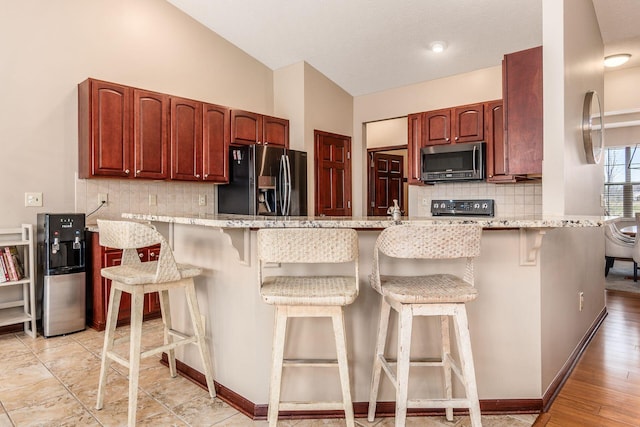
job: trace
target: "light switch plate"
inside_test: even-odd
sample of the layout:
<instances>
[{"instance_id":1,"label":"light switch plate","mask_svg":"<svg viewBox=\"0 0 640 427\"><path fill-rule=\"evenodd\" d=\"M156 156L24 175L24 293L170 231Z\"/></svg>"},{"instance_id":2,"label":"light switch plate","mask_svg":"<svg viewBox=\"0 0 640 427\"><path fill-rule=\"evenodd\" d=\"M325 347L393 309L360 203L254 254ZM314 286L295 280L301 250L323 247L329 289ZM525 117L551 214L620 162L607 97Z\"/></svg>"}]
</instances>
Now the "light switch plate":
<instances>
[{"instance_id":1,"label":"light switch plate","mask_svg":"<svg viewBox=\"0 0 640 427\"><path fill-rule=\"evenodd\" d=\"M199 195L198 202L199 206L206 206L206 195Z\"/></svg>"},{"instance_id":2,"label":"light switch plate","mask_svg":"<svg viewBox=\"0 0 640 427\"><path fill-rule=\"evenodd\" d=\"M25 207L42 207L43 205L42 197L42 192L26 192L25 195Z\"/></svg>"}]
</instances>

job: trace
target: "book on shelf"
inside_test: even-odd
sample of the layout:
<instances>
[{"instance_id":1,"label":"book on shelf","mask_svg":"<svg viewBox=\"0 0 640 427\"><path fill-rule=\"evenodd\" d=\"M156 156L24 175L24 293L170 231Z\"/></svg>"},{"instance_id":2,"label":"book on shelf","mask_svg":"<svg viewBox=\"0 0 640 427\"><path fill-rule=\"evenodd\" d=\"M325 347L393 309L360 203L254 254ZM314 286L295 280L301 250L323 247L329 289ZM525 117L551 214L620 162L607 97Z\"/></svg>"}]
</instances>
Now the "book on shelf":
<instances>
[{"instance_id":1,"label":"book on shelf","mask_svg":"<svg viewBox=\"0 0 640 427\"><path fill-rule=\"evenodd\" d=\"M9 277L4 260L4 256L0 256L0 283L3 283L9 281Z\"/></svg>"},{"instance_id":2,"label":"book on shelf","mask_svg":"<svg viewBox=\"0 0 640 427\"><path fill-rule=\"evenodd\" d=\"M7 268L10 280L13 281L21 280L24 276L24 272L18 253L16 246L8 246L4 248L3 253L5 264L8 268Z\"/></svg>"}]
</instances>

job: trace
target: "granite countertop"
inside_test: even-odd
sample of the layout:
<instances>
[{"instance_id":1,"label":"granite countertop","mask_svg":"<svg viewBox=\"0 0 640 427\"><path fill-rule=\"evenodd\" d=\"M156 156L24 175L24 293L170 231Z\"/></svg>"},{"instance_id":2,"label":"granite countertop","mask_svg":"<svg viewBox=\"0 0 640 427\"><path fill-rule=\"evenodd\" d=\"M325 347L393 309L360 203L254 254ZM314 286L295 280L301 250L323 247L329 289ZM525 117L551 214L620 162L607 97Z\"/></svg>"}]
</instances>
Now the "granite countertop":
<instances>
[{"instance_id":1,"label":"granite countertop","mask_svg":"<svg viewBox=\"0 0 640 427\"><path fill-rule=\"evenodd\" d=\"M344 228L367 229L381 229L396 224L432 224L436 223L455 224L465 224L470 223L479 224L488 229L529 228L597 227L601 227L606 221L608 217L598 216L542 216L538 218L476 217L403 217L398 221L394 221L389 217L316 217L312 216L298 217L275 217L224 214L216 215L162 215L123 213L121 218L136 220L205 226L223 228L292 228L296 227L317 228Z\"/></svg>"}]
</instances>

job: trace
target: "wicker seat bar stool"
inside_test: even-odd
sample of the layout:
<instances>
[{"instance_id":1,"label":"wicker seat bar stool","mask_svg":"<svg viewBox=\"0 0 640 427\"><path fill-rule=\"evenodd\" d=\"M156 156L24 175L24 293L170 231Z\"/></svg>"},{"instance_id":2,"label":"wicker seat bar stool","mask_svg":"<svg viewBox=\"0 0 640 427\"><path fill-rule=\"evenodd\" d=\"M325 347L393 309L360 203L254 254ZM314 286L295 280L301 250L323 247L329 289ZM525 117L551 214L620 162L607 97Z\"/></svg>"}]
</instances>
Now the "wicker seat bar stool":
<instances>
[{"instance_id":1,"label":"wicker seat bar stool","mask_svg":"<svg viewBox=\"0 0 640 427\"><path fill-rule=\"evenodd\" d=\"M375 244L373 272L370 277L370 284L382 297L380 316L369 399L368 420L373 422L382 371L388 376L396 390L395 426L404 426L408 408L445 408L446 420L453 421L453 408L468 408L473 427L481 426L481 418L465 303L476 299L477 291L474 285L473 258L480 254L481 226L470 224L444 224L440 225L396 225L382 231ZM464 269L462 277L450 274L432 274L405 276L380 274L381 254L390 258L401 258L418 261L425 268L425 260L461 259ZM413 316L440 316L441 334L441 354L434 359L410 357ZM408 399L408 391L410 366L433 366L443 368L444 383L443 387L444 397L439 399L432 398ZM385 346L391 309L398 313L398 338L397 361L385 358ZM449 326L451 317L453 321L458 351L459 362L452 357ZM464 387L465 398L454 398L452 387L452 371Z\"/></svg>"},{"instance_id":2,"label":"wicker seat bar stool","mask_svg":"<svg viewBox=\"0 0 640 427\"><path fill-rule=\"evenodd\" d=\"M101 275L112 281L107 317L98 390L96 409L103 408L108 369L112 360L129 369L128 426L136 425L136 415L139 373L141 359L166 351L168 355L170 377L176 377L175 347L193 343L198 347L210 396L215 398L215 390L212 373L212 366L201 317L198 308L193 277L201 274L201 269L189 265L176 263L169 245L161 234L149 225L127 221L98 220L100 245L123 250L121 265L101 269ZM164 345L141 352L141 346L144 294L158 291L164 330ZM129 344L129 358L122 357L114 351L116 325L122 292L130 293L131 297L131 318ZM172 329L168 290L184 288L190 318L193 326L194 334L190 336ZM141 262L136 249L160 244L160 253L157 261L149 262Z\"/></svg>"},{"instance_id":3,"label":"wicker seat bar stool","mask_svg":"<svg viewBox=\"0 0 640 427\"><path fill-rule=\"evenodd\" d=\"M268 416L269 426L277 425L279 410L344 410L347 426L354 427L354 415L349 380L344 317L344 306L351 304L359 293L358 274L358 239L356 231L351 229L334 229L293 228L289 229L262 229L257 232L258 248L260 293L265 303L275 305L275 321L272 351L272 366L269 395ZM288 319L294 317L331 317L336 346L337 360L311 359L285 359L284 352ZM302 367L338 367L342 393L342 402L294 401L282 402L280 396L283 367ZM354 275L303 276L265 275L264 265L271 263L313 264L318 263L354 263Z\"/></svg>"}]
</instances>

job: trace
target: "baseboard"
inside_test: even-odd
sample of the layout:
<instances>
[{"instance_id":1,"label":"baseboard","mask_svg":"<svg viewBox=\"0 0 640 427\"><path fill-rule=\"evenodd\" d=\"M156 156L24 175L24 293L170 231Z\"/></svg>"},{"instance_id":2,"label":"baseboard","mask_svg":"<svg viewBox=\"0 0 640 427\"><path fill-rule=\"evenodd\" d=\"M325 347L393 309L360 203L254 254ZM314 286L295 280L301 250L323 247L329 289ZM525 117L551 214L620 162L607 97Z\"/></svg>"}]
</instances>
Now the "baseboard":
<instances>
[{"instance_id":1,"label":"baseboard","mask_svg":"<svg viewBox=\"0 0 640 427\"><path fill-rule=\"evenodd\" d=\"M607 315L607 310L605 306L595 320L590 328L576 347L561 370L549 386L543 396L542 401L543 403L542 412L547 412L577 363L594 336Z\"/></svg>"},{"instance_id":2,"label":"baseboard","mask_svg":"<svg viewBox=\"0 0 640 427\"><path fill-rule=\"evenodd\" d=\"M481 412L486 415L540 413L543 407L543 399L489 399L491 400L480 400ZM253 420L265 420L267 416L267 404L257 405L242 396L219 383L214 381L217 397L237 410ZM278 418L287 419L330 418L344 418L343 411L299 411L293 412L281 411ZM206 390L206 380L203 374L180 361L176 359L176 366L178 373ZM378 402L376 406L376 417L393 417L395 413L395 402ZM444 415L444 409L408 409L408 416L433 416ZM353 402L355 418L367 418L368 402ZM168 366L167 354L163 352L161 360L162 365ZM455 414L467 414L466 410L456 410Z\"/></svg>"}]
</instances>

